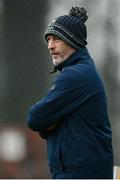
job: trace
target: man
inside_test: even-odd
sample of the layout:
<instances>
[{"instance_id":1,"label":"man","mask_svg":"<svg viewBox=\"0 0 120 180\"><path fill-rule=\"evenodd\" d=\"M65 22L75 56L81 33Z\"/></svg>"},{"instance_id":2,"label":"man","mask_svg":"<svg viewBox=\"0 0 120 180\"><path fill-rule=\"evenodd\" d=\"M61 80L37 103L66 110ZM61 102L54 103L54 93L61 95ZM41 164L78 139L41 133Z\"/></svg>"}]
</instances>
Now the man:
<instances>
[{"instance_id":1,"label":"man","mask_svg":"<svg viewBox=\"0 0 120 180\"><path fill-rule=\"evenodd\" d=\"M53 60L54 68L53 72L60 71L60 73L53 81L50 90L46 96L31 107L28 116L28 126L34 131L39 132L40 136L47 140L48 152L48 158L50 170L53 178L58 179L79 179L83 178L90 179L112 179L113 175L113 157L111 141L111 129L108 117L107 106L105 91L102 80L86 47L87 43L87 32L85 22L88 17L87 10L83 7L75 6L70 10L69 15L64 15L57 18L49 25L45 33L45 37L47 41L49 50Z\"/></svg>"}]
</instances>

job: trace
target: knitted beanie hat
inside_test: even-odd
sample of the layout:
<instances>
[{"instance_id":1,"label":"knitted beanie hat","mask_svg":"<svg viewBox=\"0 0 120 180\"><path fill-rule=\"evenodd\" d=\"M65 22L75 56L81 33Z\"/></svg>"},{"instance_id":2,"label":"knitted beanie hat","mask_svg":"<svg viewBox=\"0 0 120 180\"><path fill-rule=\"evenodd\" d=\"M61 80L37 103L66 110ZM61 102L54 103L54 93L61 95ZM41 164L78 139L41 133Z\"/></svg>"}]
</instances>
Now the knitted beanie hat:
<instances>
[{"instance_id":1,"label":"knitted beanie hat","mask_svg":"<svg viewBox=\"0 0 120 180\"><path fill-rule=\"evenodd\" d=\"M50 35L54 35L60 38L61 39L70 46L75 49L79 49L87 45L87 40L86 42L87 36L87 31L85 23L88 17L88 12L86 8L84 7L77 6L73 6L69 12L69 14L68 15L64 15L56 18L48 27L45 33L45 38L47 41L47 36Z\"/></svg>"}]
</instances>

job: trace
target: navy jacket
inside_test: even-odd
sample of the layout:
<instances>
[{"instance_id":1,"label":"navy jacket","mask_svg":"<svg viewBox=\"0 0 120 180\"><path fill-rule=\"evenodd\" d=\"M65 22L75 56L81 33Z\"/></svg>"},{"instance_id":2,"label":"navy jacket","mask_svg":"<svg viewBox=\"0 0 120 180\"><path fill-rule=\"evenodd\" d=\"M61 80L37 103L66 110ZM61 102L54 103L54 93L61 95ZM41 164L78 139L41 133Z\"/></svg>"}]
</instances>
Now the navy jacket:
<instances>
[{"instance_id":1,"label":"navy jacket","mask_svg":"<svg viewBox=\"0 0 120 180\"><path fill-rule=\"evenodd\" d=\"M28 114L27 122L29 127L34 131L39 131L42 137L46 138L47 142L48 150L48 157L49 165L52 176L52 178L61 179L95 178L97 179L99 178L103 179L108 178L112 179L113 175L113 157L111 141L111 129L108 117L107 106L105 91L100 75L96 69L95 65L88 52L86 48L82 48L84 49L79 50L74 53L66 60L55 68L60 71L60 74L55 78L49 91L47 95L42 99L32 106ZM46 130L50 127L55 124L57 124L53 130Z\"/></svg>"}]
</instances>

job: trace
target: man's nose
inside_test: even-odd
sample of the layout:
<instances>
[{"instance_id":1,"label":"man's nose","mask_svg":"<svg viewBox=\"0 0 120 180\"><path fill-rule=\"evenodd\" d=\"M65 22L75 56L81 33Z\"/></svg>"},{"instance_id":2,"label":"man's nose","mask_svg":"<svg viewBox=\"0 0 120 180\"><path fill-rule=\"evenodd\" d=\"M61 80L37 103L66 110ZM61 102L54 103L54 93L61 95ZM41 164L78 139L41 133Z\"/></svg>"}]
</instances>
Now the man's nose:
<instances>
[{"instance_id":1,"label":"man's nose","mask_svg":"<svg viewBox=\"0 0 120 180\"><path fill-rule=\"evenodd\" d=\"M51 40L53 39L49 40L48 45L48 49L54 49L55 48L55 44L53 40Z\"/></svg>"}]
</instances>

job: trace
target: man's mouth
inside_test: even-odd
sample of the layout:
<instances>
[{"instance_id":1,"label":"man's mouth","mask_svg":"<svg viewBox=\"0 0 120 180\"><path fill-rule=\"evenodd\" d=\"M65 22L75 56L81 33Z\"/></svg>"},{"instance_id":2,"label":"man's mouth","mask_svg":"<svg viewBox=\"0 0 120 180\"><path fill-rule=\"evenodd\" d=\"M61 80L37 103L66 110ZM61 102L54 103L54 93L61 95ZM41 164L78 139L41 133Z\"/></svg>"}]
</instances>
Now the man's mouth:
<instances>
[{"instance_id":1,"label":"man's mouth","mask_svg":"<svg viewBox=\"0 0 120 180\"><path fill-rule=\"evenodd\" d=\"M54 52L50 54L54 57L60 56L59 55L59 53L56 53Z\"/></svg>"},{"instance_id":2,"label":"man's mouth","mask_svg":"<svg viewBox=\"0 0 120 180\"><path fill-rule=\"evenodd\" d=\"M58 53L57 52L53 52L50 54L54 55L58 55Z\"/></svg>"}]
</instances>

